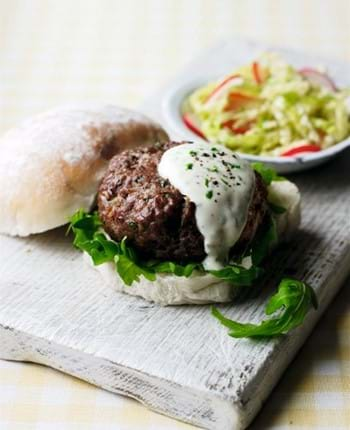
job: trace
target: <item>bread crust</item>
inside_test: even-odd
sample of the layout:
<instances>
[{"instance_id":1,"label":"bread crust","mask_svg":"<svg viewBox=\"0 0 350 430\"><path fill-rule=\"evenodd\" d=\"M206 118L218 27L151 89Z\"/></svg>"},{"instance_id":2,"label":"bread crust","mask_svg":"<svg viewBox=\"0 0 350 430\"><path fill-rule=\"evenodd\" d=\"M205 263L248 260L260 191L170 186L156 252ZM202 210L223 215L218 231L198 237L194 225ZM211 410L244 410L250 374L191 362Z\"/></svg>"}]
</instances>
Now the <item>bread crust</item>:
<instances>
[{"instance_id":1,"label":"bread crust","mask_svg":"<svg viewBox=\"0 0 350 430\"><path fill-rule=\"evenodd\" d=\"M80 208L88 211L93 207L98 186L107 167L109 159L121 151L143 145L150 145L160 141L168 140L167 134L157 123L138 113L112 105L72 105L58 108L28 119L19 126L7 132L0 140L0 232L12 235L24 236L49 230L67 223L69 217Z\"/></svg>"}]
</instances>

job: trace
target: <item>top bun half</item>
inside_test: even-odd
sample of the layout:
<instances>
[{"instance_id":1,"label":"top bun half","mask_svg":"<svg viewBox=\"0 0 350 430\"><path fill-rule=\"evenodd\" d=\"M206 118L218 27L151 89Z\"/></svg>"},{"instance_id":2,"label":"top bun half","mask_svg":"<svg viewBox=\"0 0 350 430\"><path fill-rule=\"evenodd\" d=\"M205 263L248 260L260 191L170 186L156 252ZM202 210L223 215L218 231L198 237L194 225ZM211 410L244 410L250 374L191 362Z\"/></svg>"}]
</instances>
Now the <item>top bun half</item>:
<instances>
[{"instance_id":1,"label":"top bun half","mask_svg":"<svg viewBox=\"0 0 350 430\"><path fill-rule=\"evenodd\" d=\"M24 236L49 230L67 223L70 216L78 209L90 210L94 204L98 186L108 165L108 161L116 154L124 150L143 145L149 145L169 139L166 132L157 124L141 114L111 105L78 106L58 108L28 119L19 126L7 132L0 140L0 232L12 235Z\"/></svg>"}]
</instances>

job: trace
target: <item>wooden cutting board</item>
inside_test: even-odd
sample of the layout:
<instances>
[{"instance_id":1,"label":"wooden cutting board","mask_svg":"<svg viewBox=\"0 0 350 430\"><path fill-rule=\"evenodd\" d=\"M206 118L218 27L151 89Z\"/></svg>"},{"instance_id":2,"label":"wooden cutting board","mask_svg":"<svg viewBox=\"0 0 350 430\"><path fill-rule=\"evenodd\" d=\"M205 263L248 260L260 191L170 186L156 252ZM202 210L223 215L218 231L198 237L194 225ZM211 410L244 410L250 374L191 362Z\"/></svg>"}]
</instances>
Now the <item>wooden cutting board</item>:
<instances>
[{"instance_id":1,"label":"wooden cutting board","mask_svg":"<svg viewBox=\"0 0 350 430\"><path fill-rule=\"evenodd\" d=\"M264 304L271 294L282 271L297 278L305 280L314 286L321 305L318 311L310 312L304 325L286 336L268 341L235 340L227 336L226 330L211 317L209 306L160 307L137 298L117 293L104 286L99 274L87 266L80 253L71 246L71 240L62 229L24 239L0 236L0 357L4 359L37 362L73 375L111 391L135 398L154 410L208 429L222 430L243 429L250 423L285 369L350 272L350 152L325 166L293 178L300 187L303 195L303 223L292 243L283 247L271 257L269 278L252 291L250 295L235 304L222 306L221 310L237 320L258 321L263 317ZM161 92L143 105L143 110L161 120ZM189 73L208 62L207 54L183 73ZM211 63L220 57L217 48L210 56Z\"/></svg>"}]
</instances>

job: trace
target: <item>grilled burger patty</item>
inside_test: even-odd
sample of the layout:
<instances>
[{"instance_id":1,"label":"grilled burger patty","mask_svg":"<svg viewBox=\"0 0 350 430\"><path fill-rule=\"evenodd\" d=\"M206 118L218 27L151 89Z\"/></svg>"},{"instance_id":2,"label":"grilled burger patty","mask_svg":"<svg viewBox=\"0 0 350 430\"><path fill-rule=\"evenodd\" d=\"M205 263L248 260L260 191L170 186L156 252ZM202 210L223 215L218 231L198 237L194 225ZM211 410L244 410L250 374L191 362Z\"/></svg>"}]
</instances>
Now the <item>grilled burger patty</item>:
<instances>
[{"instance_id":1,"label":"grilled burger patty","mask_svg":"<svg viewBox=\"0 0 350 430\"><path fill-rule=\"evenodd\" d=\"M118 242L127 236L128 241L142 257L173 261L185 263L201 261L205 258L204 243L203 237L197 228L195 216L195 204L182 194L166 180L158 176L157 167L164 152L168 149L182 143L168 142L156 146L125 151L115 156L110 162L109 167L101 183L98 194L98 211L106 232ZM252 240L258 228L262 223L267 209L267 191L260 175L255 173L256 179L255 191L250 205L246 224L238 242L234 245L233 252L244 249Z\"/></svg>"}]
</instances>

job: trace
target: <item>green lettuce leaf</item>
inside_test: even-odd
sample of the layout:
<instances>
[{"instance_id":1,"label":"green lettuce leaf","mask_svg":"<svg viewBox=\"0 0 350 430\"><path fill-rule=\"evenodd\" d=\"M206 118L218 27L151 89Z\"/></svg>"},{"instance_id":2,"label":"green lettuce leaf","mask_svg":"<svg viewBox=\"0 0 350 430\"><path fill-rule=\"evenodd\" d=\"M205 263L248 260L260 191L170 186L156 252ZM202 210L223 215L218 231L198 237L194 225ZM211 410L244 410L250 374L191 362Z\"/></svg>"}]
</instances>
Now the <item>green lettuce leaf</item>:
<instances>
[{"instance_id":1,"label":"green lettuce leaf","mask_svg":"<svg viewBox=\"0 0 350 430\"><path fill-rule=\"evenodd\" d=\"M307 314L312 307L316 309L318 305L316 296L314 290L309 286L303 282L288 278L284 278L280 284L277 293L272 296L266 306L265 312L268 316L274 314L279 310L279 314L276 317L264 320L260 324L242 323L231 320L223 316L217 308L212 307L212 315L220 321L220 323L229 329L229 335L236 338L251 337L249 338L268 337L284 334L302 324Z\"/></svg>"}]
</instances>

